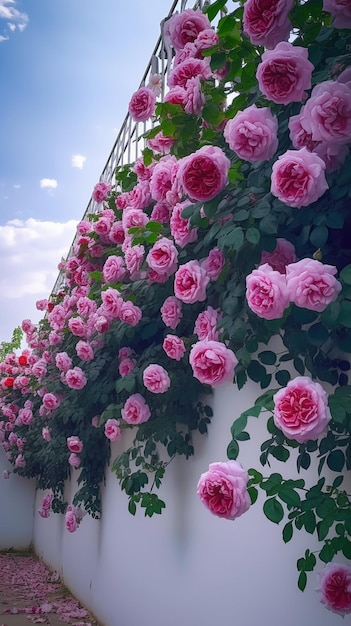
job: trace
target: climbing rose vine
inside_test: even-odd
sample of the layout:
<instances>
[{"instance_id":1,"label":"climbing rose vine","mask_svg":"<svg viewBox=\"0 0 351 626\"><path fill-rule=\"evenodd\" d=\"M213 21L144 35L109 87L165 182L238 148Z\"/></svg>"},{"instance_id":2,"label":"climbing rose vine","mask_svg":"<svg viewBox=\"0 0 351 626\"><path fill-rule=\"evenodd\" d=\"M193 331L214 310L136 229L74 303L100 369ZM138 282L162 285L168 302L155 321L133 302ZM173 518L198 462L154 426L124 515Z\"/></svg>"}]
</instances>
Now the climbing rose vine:
<instances>
[{"instance_id":1,"label":"climbing rose vine","mask_svg":"<svg viewBox=\"0 0 351 626\"><path fill-rule=\"evenodd\" d=\"M154 74L130 97L130 119L143 124L145 150L135 163L117 167L111 180L100 180L92 190L92 209L78 225L72 254L58 265L64 279L61 290L36 304L45 317L36 327L27 319L21 324L29 347L20 354L3 352L0 367L0 441L14 472L37 479L39 488L47 490L38 513L43 517L62 511L68 532L76 531L86 512L98 518L101 509L100 490L110 458L111 442L125 441L125 431L133 429L134 443L118 455L112 466L133 515L139 505L149 517L166 507L157 493L169 462L179 454L187 458L194 453L192 432L207 433L213 411L205 399L227 382L241 389L249 378L259 389L255 405L234 419L226 459L214 460L199 478L198 497L212 514L231 520L243 515L263 493L263 512L275 525L285 521L282 532L284 543L302 528L319 539L319 549L314 554L309 549L297 562L299 589L305 589L308 574L318 565L320 601L329 609L344 615L351 612L349 565L337 561L351 559L351 497L344 484L344 474L351 469L351 408L349 379L351 343L351 252L350 248L351 104L350 10L346 2L303 0L242 0L232 12L226 0L216 0L203 11L188 9L165 20L163 34L167 47L174 50L165 86L160 75ZM250 439L249 420L266 415L267 438L261 445L259 462L264 469L244 468L239 461L240 446ZM283 463L292 457L301 476L295 480L269 470L271 460ZM72 473L77 475L79 487L71 503L64 502L64 483ZM315 482L307 489L302 472L316 467ZM326 482L324 468L335 474Z\"/></svg>"}]
</instances>

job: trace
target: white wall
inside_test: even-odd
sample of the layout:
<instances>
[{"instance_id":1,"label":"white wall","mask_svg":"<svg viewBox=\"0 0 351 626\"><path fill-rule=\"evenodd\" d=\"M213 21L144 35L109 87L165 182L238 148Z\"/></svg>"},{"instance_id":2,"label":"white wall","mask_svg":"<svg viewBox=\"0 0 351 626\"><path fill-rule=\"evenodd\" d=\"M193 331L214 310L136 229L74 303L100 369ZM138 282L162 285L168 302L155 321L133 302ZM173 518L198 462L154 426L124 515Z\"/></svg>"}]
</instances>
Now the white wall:
<instances>
[{"instance_id":1,"label":"white wall","mask_svg":"<svg viewBox=\"0 0 351 626\"><path fill-rule=\"evenodd\" d=\"M198 478L211 461L226 461L226 447L229 440L231 423L240 412L252 405L258 393L255 385L249 384L239 393L233 385L224 385L213 397L215 416L208 436L196 437L196 456L188 461L179 459L169 466L161 495L168 505L160 517L146 518L139 510L134 518L127 512L127 498L120 491L116 477L108 471L106 488L103 493L103 515L100 522L85 516L77 533L70 534L63 527L63 516L52 516L46 520L36 516L34 534L35 546L39 554L53 567L61 572L67 585L97 616L107 626L138 626L142 623L155 626L206 626L236 624L243 626L269 625L274 626L308 626L336 626L341 624L340 618L321 607L316 591L317 574L310 575L307 589L302 594L297 587L296 559L303 555L307 547L313 549L317 546L312 537L300 531L294 541L284 546L281 536L281 528L266 520L258 503L244 515L233 522L214 517L203 507L196 494ZM259 467L257 456L259 435L255 442L243 442L240 460L245 467ZM287 476L291 474L286 464L278 463L268 471L279 471ZM113 446L113 458L124 448L121 441ZM251 418L257 431L261 428L262 421ZM73 484L68 484L68 494L73 492ZM38 494L38 505L43 494Z\"/></svg>"},{"instance_id":2,"label":"white wall","mask_svg":"<svg viewBox=\"0 0 351 626\"><path fill-rule=\"evenodd\" d=\"M11 471L11 466L6 460L4 451L0 447L0 512L0 550L12 548L19 549L24 549L29 547L32 541L33 525L33 518L35 495L35 481L22 478L15 474L11 474L9 479L2 479L2 473L5 469Z\"/></svg>"}]
</instances>

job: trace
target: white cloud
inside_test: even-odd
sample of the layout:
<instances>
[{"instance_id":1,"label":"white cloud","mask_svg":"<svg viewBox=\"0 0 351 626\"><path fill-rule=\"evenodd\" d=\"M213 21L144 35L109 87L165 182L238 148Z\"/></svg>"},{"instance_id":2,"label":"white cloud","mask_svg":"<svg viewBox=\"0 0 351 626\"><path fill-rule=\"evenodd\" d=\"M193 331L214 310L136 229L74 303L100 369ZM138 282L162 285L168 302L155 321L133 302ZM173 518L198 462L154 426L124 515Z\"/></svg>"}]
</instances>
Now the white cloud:
<instances>
[{"instance_id":1,"label":"white cloud","mask_svg":"<svg viewBox=\"0 0 351 626\"><path fill-rule=\"evenodd\" d=\"M40 180L40 186L41 188L56 189L58 184L56 179L55 179L44 178Z\"/></svg>"},{"instance_id":2,"label":"white cloud","mask_svg":"<svg viewBox=\"0 0 351 626\"><path fill-rule=\"evenodd\" d=\"M21 187L21 185L19 184L15 184L13 185L14 189L20 189Z\"/></svg>"},{"instance_id":3,"label":"white cloud","mask_svg":"<svg viewBox=\"0 0 351 626\"><path fill-rule=\"evenodd\" d=\"M0 35L0 42L8 40L9 36L7 35L7 31L13 32L17 29L21 32L25 29L28 23L29 19L26 13L22 12L15 8L16 0L0 0L0 20L6 20L7 24L7 28L5 27L3 35Z\"/></svg>"},{"instance_id":4,"label":"white cloud","mask_svg":"<svg viewBox=\"0 0 351 626\"><path fill-rule=\"evenodd\" d=\"M78 154L79 155L73 155L72 158L71 163L72 161L72 167L77 168L82 170L85 162L86 161L86 157L82 155Z\"/></svg>"},{"instance_id":5,"label":"white cloud","mask_svg":"<svg viewBox=\"0 0 351 626\"><path fill-rule=\"evenodd\" d=\"M0 277L1 311L0 342L9 340L15 327L21 324L22 320L28 318L35 322L42 318L42 313L36 310L35 304L38 299L47 298L51 291L58 275L57 266L62 257L66 257L76 231L77 221L73 220L63 223L48 221L40 221L33 218L25 220L15 219L7 222L4 226L0 226L0 258L1 270Z\"/></svg>"}]
</instances>

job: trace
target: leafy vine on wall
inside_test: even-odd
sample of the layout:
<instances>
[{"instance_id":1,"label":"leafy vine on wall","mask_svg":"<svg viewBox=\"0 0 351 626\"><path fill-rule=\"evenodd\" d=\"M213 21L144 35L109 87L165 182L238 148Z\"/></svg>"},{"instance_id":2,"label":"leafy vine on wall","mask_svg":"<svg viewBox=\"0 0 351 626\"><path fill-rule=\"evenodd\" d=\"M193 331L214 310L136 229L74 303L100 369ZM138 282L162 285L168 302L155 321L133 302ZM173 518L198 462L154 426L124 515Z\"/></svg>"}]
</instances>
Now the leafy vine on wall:
<instances>
[{"instance_id":1,"label":"leafy vine on wall","mask_svg":"<svg viewBox=\"0 0 351 626\"><path fill-rule=\"evenodd\" d=\"M85 511L98 518L101 509L100 488L110 456L110 442L123 438L123 431L133 428L134 442L111 464L133 515L140 505L148 516L161 512L166 504L157 494L168 464L176 455L193 455L192 432L207 433L213 410L199 400L226 381L241 389L249 379L260 385L263 394L233 422L226 461L214 462L199 480L198 495L212 513L231 520L245 513L263 491L265 516L277 525L285 520L282 539L288 543L295 532L302 529L317 536L321 546L317 553L307 550L297 562L299 588L303 590L318 560L327 565L320 575L321 600L327 608L344 615L351 612L351 566L333 561L336 554L351 559L351 497L345 487L344 476L351 466L351 410L349 377L351 344L350 153L351 131L351 8L342 0L243 1L231 11L227 0L217 0L201 11L188 9L165 22L164 35L174 52L164 103L159 101L163 77L155 75L131 97L129 112L134 121L154 120L154 128L146 133L144 155L133 164L117 168L114 181L97 183L92 198L102 206L100 212L80 222L73 255L59 266L65 274L65 288L36 305L46 315L36 327L28 319L21 324L29 346L20 356L9 352L1 364L1 442L18 475L37 478L39 488L49 490L38 513L47 518L51 511L65 513L67 530L76 530ZM264 410L267 415L267 440L262 442L259 463L267 468L271 458L286 463L293 450L301 477L296 480L275 472L267 476L255 468L245 470L238 461L240 443L250 440L250 429ZM64 502L64 483L73 471L78 472L78 490L71 504ZM319 459L317 481L307 489L302 471L309 469L312 455ZM325 484L324 468L336 473L331 485ZM283 349L272 350L271 338L278 336Z\"/></svg>"}]
</instances>

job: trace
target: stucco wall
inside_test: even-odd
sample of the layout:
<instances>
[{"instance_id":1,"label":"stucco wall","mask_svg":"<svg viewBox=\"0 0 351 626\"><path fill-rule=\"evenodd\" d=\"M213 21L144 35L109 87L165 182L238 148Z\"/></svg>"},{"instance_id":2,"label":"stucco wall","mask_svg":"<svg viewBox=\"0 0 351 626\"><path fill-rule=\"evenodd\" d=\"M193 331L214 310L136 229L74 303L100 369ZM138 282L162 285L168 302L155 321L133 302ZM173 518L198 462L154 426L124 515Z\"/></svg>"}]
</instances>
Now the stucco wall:
<instances>
[{"instance_id":1,"label":"stucco wall","mask_svg":"<svg viewBox=\"0 0 351 626\"><path fill-rule=\"evenodd\" d=\"M0 447L0 501L1 505L0 522L0 550L12 548L17 549L29 548L32 540L33 526L33 516L35 496L35 481L22 478L15 474L11 474L8 480L2 479L2 473L5 469L11 471L11 466L6 460L4 451Z\"/></svg>"},{"instance_id":2,"label":"stucco wall","mask_svg":"<svg viewBox=\"0 0 351 626\"><path fill-rule=\"evenodd\" d=\"M162 515L147 519L139 510L134 518L127 512L127 497L121 493L115 476L108 471L106 487L103 492L103 514L100 522L85 516L77 533L70 534L63 528L63 516L52 515L48 520L35 517L34 539L37 552L61 574L69 588L108 626L138 626L142 623L157 626L206 626L236 624L251 626L262 624L292 626L308 624L322 626L341 625L340 617L329 612L320 605L315 589L317 582L316 572L310 575L307 590L302 594L297 587L296 559L304 554L306 547L314 548L313 538L301 531L290 544L284 545L281 538L281 528L267 521L260 505L255 505L245 515L233 522L216 518L205 509L196 495L196 487L199 476L214 461L225 460L231 422L240 412L252 405L257 393L256 385L250 384L239 393L233 385L222 386L213 399L214 417L209 436L197 436L195 457L187 461L180 459L169 466L161 494L168 506ZM258 466L257 457L259 436L255 441L243 443L240 460L245 467ZM270 471L278 470L284 475L289 475L287 465L278 463ZM113 459L127 442L117 442L113 448ZM261 427L260 421L252 418L257 434ZM67 498L73 491L73 482L67 485ZM38 494L37 506L43 494Z\"/></svg>"}]
</instances>

